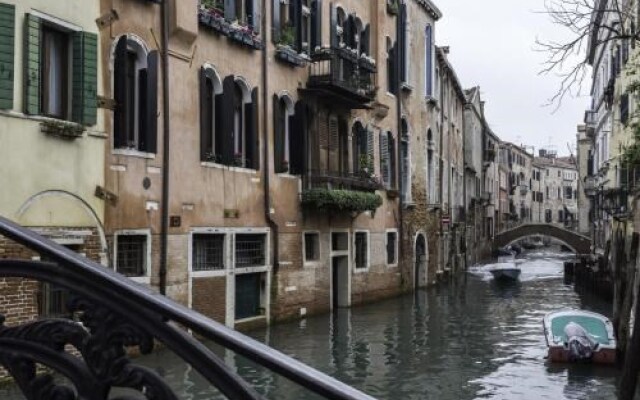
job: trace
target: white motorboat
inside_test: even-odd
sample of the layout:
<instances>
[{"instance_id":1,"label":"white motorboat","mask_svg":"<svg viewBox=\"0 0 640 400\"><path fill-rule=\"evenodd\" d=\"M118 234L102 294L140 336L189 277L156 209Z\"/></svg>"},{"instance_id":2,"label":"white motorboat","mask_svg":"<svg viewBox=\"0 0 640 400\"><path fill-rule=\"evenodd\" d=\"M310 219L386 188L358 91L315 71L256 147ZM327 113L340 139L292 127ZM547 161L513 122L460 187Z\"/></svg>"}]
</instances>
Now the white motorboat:
<instances>
[{"instance_id":1,"label":"white motorboat","mask_svg":"<svg viewBox=\"0 0 640 400\"><path fill-rule=\"evenodd\" d=\"M490 271L493 276L494 280L499 281L517 281L521 273L521 269L513 262L502 262L500 263L494 264L493 268L490 269Z\"/></svg>"}]
</instances>

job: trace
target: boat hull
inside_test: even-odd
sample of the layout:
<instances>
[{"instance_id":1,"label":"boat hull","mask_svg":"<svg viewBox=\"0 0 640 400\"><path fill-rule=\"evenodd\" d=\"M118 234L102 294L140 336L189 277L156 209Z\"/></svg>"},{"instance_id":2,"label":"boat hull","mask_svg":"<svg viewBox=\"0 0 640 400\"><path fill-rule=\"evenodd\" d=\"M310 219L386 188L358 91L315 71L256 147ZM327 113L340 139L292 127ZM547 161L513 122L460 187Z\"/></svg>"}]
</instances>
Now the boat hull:
<instances>
[{"instance_id":1,"label":"boat hull","mask_svg":"<svg viewBox=\"0 0 640 400\"><path fill-rule=\"evenodd\" d=\"M519 268L501 268L499 269L494 269L490 271L494 279L498 281L515 281L519 278L521 271Z\"/></svg>"},{"instance_id":2,"label":"boat hull","mask_svg":"<svg viewBox=\"0 0 640 400\"><path fill-rule=\"evenodd\" d=\"M576 323L583 327L593 340L598 343L597 348L593 350L592 357L585 362L608 365L616 363L617 349L617 344L610 320L603 315L587 311L579 310L565 310L554 312L546 315L543 320L543 326L548 349L548 360L552 362L561 363L567 363L572 362L567 342L568 338L564 332L566 325L571 322Z\"/></svg>"}]
</instances>

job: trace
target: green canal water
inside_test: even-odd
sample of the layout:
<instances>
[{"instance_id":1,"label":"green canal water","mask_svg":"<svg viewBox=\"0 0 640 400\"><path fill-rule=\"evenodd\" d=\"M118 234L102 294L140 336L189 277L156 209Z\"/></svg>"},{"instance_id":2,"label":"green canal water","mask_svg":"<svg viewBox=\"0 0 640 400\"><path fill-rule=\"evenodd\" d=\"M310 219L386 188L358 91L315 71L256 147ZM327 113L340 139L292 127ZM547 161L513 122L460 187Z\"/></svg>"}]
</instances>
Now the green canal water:
<instances>
[{"instance_id":1,"label":"green canal water","mask_svg":"<svg viewBox=\"0 0 640 400\"><path fill-rule=\"evenodd\" d=\"M520 284L499 287L490 278L489 265L474 267L456 283L381 302L287 324L276 325L249 334L255 338L345 382L379 399L428 399L449 400L480 399L614 399L619 372L609 367L551 365L545 361L546 350L541 318L548 312L568 307L586 309L608 314L609 307L604 303L576 294L572 287L563 283L562 270L565 255L547 250L527 254L523 264ZM160 372L182 399L199 400L222 398L192 369L167 350L135 360ZM227 351L216 349L223 358L269 399L313 399L317 398L283 378L276 377L251 363ZM0 399L21 399L9 389L0 389Z\"/></svg>"}]
</instances>

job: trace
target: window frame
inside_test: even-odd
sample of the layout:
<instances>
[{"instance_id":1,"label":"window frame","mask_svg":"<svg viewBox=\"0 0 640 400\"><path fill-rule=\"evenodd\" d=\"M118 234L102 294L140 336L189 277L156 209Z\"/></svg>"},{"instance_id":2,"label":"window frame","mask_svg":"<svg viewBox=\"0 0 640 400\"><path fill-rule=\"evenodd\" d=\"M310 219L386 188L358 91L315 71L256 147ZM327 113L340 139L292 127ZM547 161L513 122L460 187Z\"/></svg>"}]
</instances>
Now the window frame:
<instances>
[{"instance_id":1,"label":"window frame","mask_svg":"<svg viewBox=\"0 0 640 400\"><path fill-rule=\"evenodd\" d=\"M191 231L189 234L189 258L188 263L191 276L196 278L205 277L213 277L224 276L229 269L228 260L229 262L229 234L222 232L200 231ZM222 236L223 241L222 248L222 255L223 269L198 270L194 269L196 262L194 259L195 243L196 236Z\"/></svg>"},{"instance_id":2,"label":"window frame","mask_svg":"<svg viewBox=\"0 0 640 400\"><path fill-rule=\"evenodd\" d=\"M304 267L310 267L317 266L322 263L322 236L320 230L306 230L302 232L302 258ZM307 241L307 235L315 235L318 241L317 246L317 259L313 260L308 260L307 257L306 247Z\"/></svg>"},{"instance_id":3,"label":"window frame","mask_svg":"<svg viewBox=\"0 0 640 400\"><path fill-rule=\"evenodd\" d=\"M151 276L151 263L152 237L150 229L131 229L129 230L118 230L114 232L113 255L113 270L118 273L118 238L121 236L146 236L145 248L143 253L145 258L144 262L145 274L137 277L127 277L130 279L139 283L150 284Z\"/></svg>"},{"instance_id":4,"label":"window frame","mask_svg":"<svg viewBox=\"0 0 640 400\"><path fill-rule=\"evenodd\" d=\"M51 118L67 121L71 121L72 117L72 95L73 87L72 83L73 69L73 41L71 36L73 32L57 24L46 19L42 19L40 50L41 54L40 65L41 70L40 77L40 115ZM61 52L61 77L59 93L56 93L59 98L61 110L59 115L51 113L51 105L47 106L48 100L51 96L51 88L53 80L49 80L45 69L47 48L45 36L51 35L57 43L62 45Z\"/></svg>"},{"instance_id":5,"label":"window frame","mask_svg":"<svg viewBox=\"0 0 640 400\"><path fill-rule=\"evenodd\" d=\"M222 165L222 158L221 149L216 149L216 140L218 132L216 130L216 118L218 117L216 114L216 97L223 94L222 80L214 65L205 62L202 66L205 79L210 81L212 86L212 109L210 110L211 114L211 130L210 134L211 148L204 150L212 155L212 160L199 158L202 164L211 164ZM200 111L198 112L203 113L202 104L199 105ZM203 146L201 139L199 145L199 146ZM199 129L203 129L202 125ZM219 160L215 160L218 156Z\"/></svg>"},{"instance_id":6,"label":"window frame","mask_svg":"<svg viewBox=\"0 0 640 400\"><path fill-rule=\"evenodd\" d=\"M386 229L385 234L385 264L390 268L397 268L399 265L399 237L397 228L393 228L391 229ZM389 238L389 234L395 234L395 245L394 263L388 263L388 252Z\"/></svg>"},{"instance_id":7,"label":"window frame","mask_svg":"<svg viewBox=\"0 0 640 400\"><path fill-rule=\"evenodd\" d=\"M354 273L364 273L369 272L371 265L371 235L369 230L359 229L354 229L352 236L352 249L353 265L353 269ZM357 238L359 234L364 234L366 238L366 262L364 268L358 268L357 263Z\"/></svg>"}]
</instances>

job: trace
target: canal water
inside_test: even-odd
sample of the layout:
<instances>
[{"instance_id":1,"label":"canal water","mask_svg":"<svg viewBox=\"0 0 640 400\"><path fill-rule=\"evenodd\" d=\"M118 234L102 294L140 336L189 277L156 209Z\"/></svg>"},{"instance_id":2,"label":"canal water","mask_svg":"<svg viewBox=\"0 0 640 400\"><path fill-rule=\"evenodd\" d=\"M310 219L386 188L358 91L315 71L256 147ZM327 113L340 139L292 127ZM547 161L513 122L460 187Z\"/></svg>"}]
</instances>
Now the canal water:
<instances>
[{"instance_id":1,"label":"canal water","mask_svg":"<svg viewBox=\"0 0 640 400\"><path fill-rule=\"evenodd\" d=\"M521 283L500 287L492 281L488 271L492 265L473 267L466 276L448 287L435 288L398 298L287 324L276 325L249 335L345 382L379 399L437 399L441 400L488 399L614 399L618 372L614 367L550 365L545 359L546 350L541 318L548 312L568 307L588 309L607 314L610 308L605 304L576 294L572 287L564 284L562 273L565 254L544 249L527 254L522 265ZM169 352L162 351L138 361L160 372L175 389L181 399L204 400L221 398L198 374ZM222 357L269 399L313 399L317 398L283 378L275 377L244 359L218 349Z\"/></svg>"}]
</instances>

